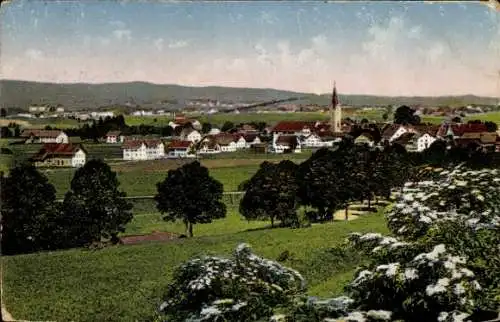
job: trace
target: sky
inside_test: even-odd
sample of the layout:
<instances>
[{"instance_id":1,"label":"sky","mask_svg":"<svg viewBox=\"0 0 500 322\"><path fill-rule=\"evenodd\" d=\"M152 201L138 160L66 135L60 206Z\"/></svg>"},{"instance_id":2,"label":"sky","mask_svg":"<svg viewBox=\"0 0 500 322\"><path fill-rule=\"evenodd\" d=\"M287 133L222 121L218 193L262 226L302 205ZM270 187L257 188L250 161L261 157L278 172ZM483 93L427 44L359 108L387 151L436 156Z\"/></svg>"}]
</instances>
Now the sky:
<instances>
[{"instance_id":1,"label":"sky","mask_svg":"<svg viewBox=\"0 0 500 322\"><path fill-rule=\"evenodd\" d=\"M307 2L234 2L128 1L67 1L17 0L0 7L0 78L63 83L92 83L142 81L163 84L271 88L312 93L329 93L335 80L339 94L402 95L421 95L428 96L470 94L500 97L500 12L478 3L338 2L311 1Z\"/></svg>"}]
</instances>

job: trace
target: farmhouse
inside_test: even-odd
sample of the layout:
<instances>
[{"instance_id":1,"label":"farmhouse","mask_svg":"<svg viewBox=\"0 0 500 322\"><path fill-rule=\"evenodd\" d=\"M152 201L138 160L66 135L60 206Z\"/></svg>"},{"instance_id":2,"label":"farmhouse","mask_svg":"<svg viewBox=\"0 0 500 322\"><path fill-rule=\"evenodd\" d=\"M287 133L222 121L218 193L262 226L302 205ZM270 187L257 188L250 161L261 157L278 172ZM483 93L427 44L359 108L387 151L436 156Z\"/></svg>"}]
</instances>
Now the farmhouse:
<instances>
[{"instance_id":1,"label":"farmhouse","mask_svg":"<svg viewBox=\"0 0 500 322\"><path fill-rule=\"evenodd\" d=\"M488 127L483 123L478 124L444 124L438 129L437 136L442 138L450 136L454 138L458 138L462 137L466 133L475 133L488 132Z\"/></svg>"},{"instance_id":2,"label":"farmhouse","mask_svg":"<svg viewBox=\"0 0 500 322\"><path fill-rule=\"evenodd\" d=\"M30 160L34 162L36 167L80 167L84 165L86 161L87 152L85 150L81 145L77 144L76 145L64 143L46 143Z\"/></svg>"},{"instance_id":3,"label":"farmhouse","mask_svg":"<svg viewBox=\"0 0 500 322\"><path fill-rule=\"evenodd\" d=\"M272 147L275 153L288 153L286 152L300 153L301 151L301 143L299 139L296 135L279 135L273 143Z\"/></svg>"},{"instance_id":4,"label":"farmhouse","mask_svg":"<svg viewBox=\"0 0 500 322\"><path fill-rule=\"evenodd\" d=\"M67 135L63 131L57 130L51 130L29 129L24 129L20 135L21 138L25 139L25 144L34 143L68 143L69 139Z\"/></svg>"},{"instance_id":5,"label":"farmhouse","mask_svg":"<svg viewBox=\"0 0 500 322\"><path fill-rule=\"evenodd\" d=\"M125 136L119 131L109 131L106 135L106 143L123 143Z\"/></svg>"},{"instance_id":6,"label":"farmhouse","mask_svg":"<svg viewBox=\"0 0 500 322\"><path fill-rule=\"evenodd\" d=\"M323 141L319 135L314 133L312 133L306 136L301 136L300 138L302 146L305 147L310 148L321 147L325 146L324 142Z\"/></svg>"},{"instance_id":7,"label":"farmhouse","mask_svg":"<svg viewBox=\"0 0 500 322\"><path fill-rule=\"evenodd\" d=\"M261 142L261 140L258 134L245 134L241 137L244 139L245 143L245 148L251 148L253 145L262 143Z\"/></svg>"},{"instance_id":8,"label":"farmhouse","mask_svg":"<svg viewBox=\"0 0 500 322\"><path fill-rule=\"evenodd\" d=\"M190 141L174 140L169 143L167 147L167 157L170 158L178 158L195 157L194 150L194 143Z\"/></svg>"},{"instance_id":9,"label":"farmhouse","mask_svg":"<svg viewBox=\"0 0 500 322\"><path fill-rule=\"evenodd\" d=\"M190 141L194 143L196 143L200 141L201 139L201 133L196 130L192 128L186 128L182 130L180 134L180 139L183 140Z\"/></svg>"},{"instance_id":10,"label":"farmhouse","mask_svg":"<svg viewBox=\"0 0 500 322\"><path fill-rule=\"evenodd\" d=\"M165 155L165 146L161 140L147 139L137 140L128 140L123 143L122 147L124 160L150 160L163 158Z\"/></svg>"},{"instance_id":11,"label":"farmhouse","mask_svg":"<svg viewBox=\"0 0 500 322\"><path fill-rule=\"evenodd\" d=\"M363 145L366 144L369 146L373 146L375 143L375 141L373 137L370 133L366 132L364 132L357 137L355 138L354 143L359 145Z\"/></svg>"},{"instance_id":12,"label":"farmhouse","mask_svg":"<svg viewBox=\"0 0 500 322\"><path fill-rule=\"evenodd\" d=\"M398 124L391 124L389 125L383 129L381 136L382 136L382 141L388 142L392 142L398 138L405 133L409 132L407 128L405 126Z\"/></svg>"}]
</instances>

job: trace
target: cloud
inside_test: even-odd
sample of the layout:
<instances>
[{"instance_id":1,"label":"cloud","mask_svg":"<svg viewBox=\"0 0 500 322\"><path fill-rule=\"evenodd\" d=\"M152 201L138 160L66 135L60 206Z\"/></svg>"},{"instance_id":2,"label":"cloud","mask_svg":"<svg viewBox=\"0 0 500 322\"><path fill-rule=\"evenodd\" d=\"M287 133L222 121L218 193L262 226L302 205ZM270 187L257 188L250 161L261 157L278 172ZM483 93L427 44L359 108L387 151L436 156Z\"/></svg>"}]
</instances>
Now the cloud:
<instances>
[{"instance_id":1,"label":"cloud","mask_svg":"<svg viewBox=\"0 0 500 322\"><path fill-rule=\"evenodd\" d=\"M189 45L189 42L185 40L174 40L176 41L172 41L168 44L168 48L175 49L186 47Z\"/></svg>"},{"instance_id":2,"label":"cloud","mask_svg":"<svg viewBox=\"0 0 500 322\"><path fill-rule=\"evenodd\" d=\"M164 40L163 38L159 38L155 40L154 43L155 48L159 51L162 51L163 47Z\"/></svg>"},{"instance_id":3,"label":"cloud","mask_svg":"<svg viewBox=\"0 0 500 322\"><path fill-rule=\"evenodd\" d=\"M41 50L35 49L29 49L25 51L25 56L30 59L35 61L39 61L44 59L44 54Z\"/></svg>"},{"instance_id":4,"label":"cloud","mask_svg":"<svg viewBox=\"0 0 500 322\"><path fill-rule=\"evenodd\" d=\"M131 30L125 29L116 29L118 30L114 30L113 33L114 37L119 40L130 40L131 38Z\"/></svg>"},{"instance_id":5,"label":"cloud","mask_svg":"<svg viewBox=\"0 0 500 322\"><path fill-rule=\"evenodd\" d=\"M260 22L264 24L270 24L272 25L278 22L279 21L277 17L273 14L266 11L261 11L260 16Z\"/></svg>"},{"instance_id":6,"label":"cloud","mask_svg":"<svg viewBox=\"0 0 500 322\"><path fill-rule=\"evenodd\" d=\"M114 27L120 29L124 29L126 28L126 24L123 22L119 20L113 20L109 21L109 24Z\"/></svg>"}]
</instances>

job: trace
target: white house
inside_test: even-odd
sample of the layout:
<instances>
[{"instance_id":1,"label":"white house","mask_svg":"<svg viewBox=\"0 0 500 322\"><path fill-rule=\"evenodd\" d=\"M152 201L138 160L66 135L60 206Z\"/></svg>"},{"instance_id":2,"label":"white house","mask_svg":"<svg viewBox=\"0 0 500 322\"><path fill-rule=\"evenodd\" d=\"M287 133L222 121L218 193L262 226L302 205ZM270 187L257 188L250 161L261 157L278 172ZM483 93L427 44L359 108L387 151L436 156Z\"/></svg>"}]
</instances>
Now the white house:
<instances>
[{"instance_id":1,"label":"white house","mask_svg":"<svg viewBox=\"0 0 500 322\"><path fill-rule=\"evenodd\" d=\"M208 135L216 135L220 133L221 133L220 129L216 128L212 128L208 133Z\"/></svg>"},{"instance_id":2,"label":"white house","mask_svg":"<svg viewBox=\"0 0 500 322\"><path fill-rule=\"evenodd\" d=\"M85 150L81 145L76 145L64 143L46 143L31 159L37 167L80 167L84 165L86 161L87 152Z\"/></svg>"},{"instance_id":3,"label":"white house","mask_svg":"<svg viewBox=\"0 0 500 322\"><path fill-rule=\"evenodd\" d=\"M405 126L398 124L392 124L382 131L382 139L389 142L392 142L400 137L405 133L409 132L407 128Z\"/></svg>"},{"instance_id":4,"label":"white house","mask_svg":"<svg viewBox=\"0 0 500 322\"><path fill-rule=\"evenodd\" d=\"M163 143L159 140L147 140L129 140L124 142L122 146L124 160L150 160L163 158L165 155L165 147Z\"/></svg>"},{"instance_id":5,"label":"white house","mask_svg":"<svg viewBox=\"0 0 500 322\"><path fill-rule=\"evenodd\" d=\"M430 147L431 144L437 140L436 138L432 136L428 133L424 133L424 134L419 135L417 139L417 151L420 152Z\"/></svg>"},{"instance_id":6,"label":"white house","mask_svg":"<svg viewBox=\"0 0 500 322\"><path fill-rule=\"evenodd\" d=\"M319 135L312 133L307 136L302 136L301 139L301 144L303 147L312 148L323 147L328 145L326 144L325 144Z\"/></svg>"},{"instance_id":7,"label":"white house","mask_svg":"<svg viewBox=\"0 0 500 322\"><path fill-rule=\"evenodd\" d=\"M167 147L167 158L191 158L195 157L194 150L194 146L193 142L189 141L174 140L169 143Z\"/></svg>"},{"instance_id":8,"label":"white house","mask_svg":"<svg viewBox=\"0 0 500 322\"><path fill-rule=\"evenodd\" d=\"M280 135L276 137L276 140L273 140L272 147L274 152L277 153L283 153L287 152L300 153L301 151L301 143L299 139L296 135Z\"/></svg>"},{"instance_id":9,"label":"white house","mask_svg":"<svg viewBox=\"0 0 500 322\"><path fill-rule=\"evenodd\" d=\"M186 128L182 130L180 136L181 140L192 141L190 142L196 143L200 141L201 141L201 136L200 132L194 129L190 128Z\"/></svg>"},{"instance_id":10,"label":"white house","mask_svg":"<svg viewBox=\"0 0 500 322\"><path fill-rule=\"evenodd\" d=\"M125 136L119 131L109 131L106 135L106 143L123 143L125 138Z\"/></svg>"},{"instance_id":11,"label":"white house","mask_svg":"<svg viewBox=\"0 0 500 322\"><path fill-rule=\"evenodd\" d=\"M25 143L69 143L69 139L66 133L62 131L58 130L51 130L29 129L24 129L20 135L20 137L25 139Z\"/></svg>"},{"instance_id":12,"label":"white house","mask_svg":"<svg viewBox=\"0 0 500 322\"><path fill-rule=\"evenodd\" d=\"M259 136L256 134L244 134L243 137L246 143L245 144L245 148L251 148L253 145L262 143Z\"/></svg>"},{"instance_id":13,"label":"white house","mask_svg":"<svg viewBox=\"0 0 500 322\"><path fill-rule=\"evenodd\" d=\"M247 143L243 135L235 135L235 139L234 144L235 142L236 149L243 149L247 147Z\"/></svg>"}]
</instances>

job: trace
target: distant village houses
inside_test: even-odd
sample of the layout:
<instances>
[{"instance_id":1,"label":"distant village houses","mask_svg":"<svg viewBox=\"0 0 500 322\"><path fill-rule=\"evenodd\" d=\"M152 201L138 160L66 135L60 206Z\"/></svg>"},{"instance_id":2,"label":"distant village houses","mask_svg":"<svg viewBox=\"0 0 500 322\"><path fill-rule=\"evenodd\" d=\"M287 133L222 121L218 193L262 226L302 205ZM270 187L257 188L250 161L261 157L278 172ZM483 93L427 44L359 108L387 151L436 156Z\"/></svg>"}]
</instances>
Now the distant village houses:
<instances>
[{"instance_id":1,"label":"distant village houses","mask_svg":"<svg viewBox=\"0 0 500 322\"><path fill-rule=\"evenodd\" d=\"M130 139L125 141L122 145L123 156L123 160L149 160L160 159L165 157L165 147L164 143L160 140L152 139L138 139L136 140Z\"/></svg>"},{"instance_id":2,"label":"distant village houses","mask_svg":"<svg viewBox=\"0 0 500 322\"><path fill-rule=\"evenodd\" d=\"M78 144L56 143L48 143L43 145L43 147L30 159L34 163L36 167L80 167L85 164L87 157L87 153L83 146Z\"/></svg>"},{"instance_id":3,"label":"distant village houses","mask_svg":"<svg viewBox=\"0 0 500 322\"><path fill-rule=\"evenodd\" d=\"M41 143L69 143L68 135L64 132L60 130L52 130L30 129L25 129L21 132L20 137L24 139L26 144Z\"/></svg>"},{"instance_id":4,"label":"distant village houses","mask_svg":"<svg viewBox=\"0 0 500 322\"><path fill-rule=\"evenodd\" d=\"M117 143L123 143L125 139L125 137L122 133L121 131L109 131L106 135L106 143L112 144Z\"/></svg>"}]
</instances>

